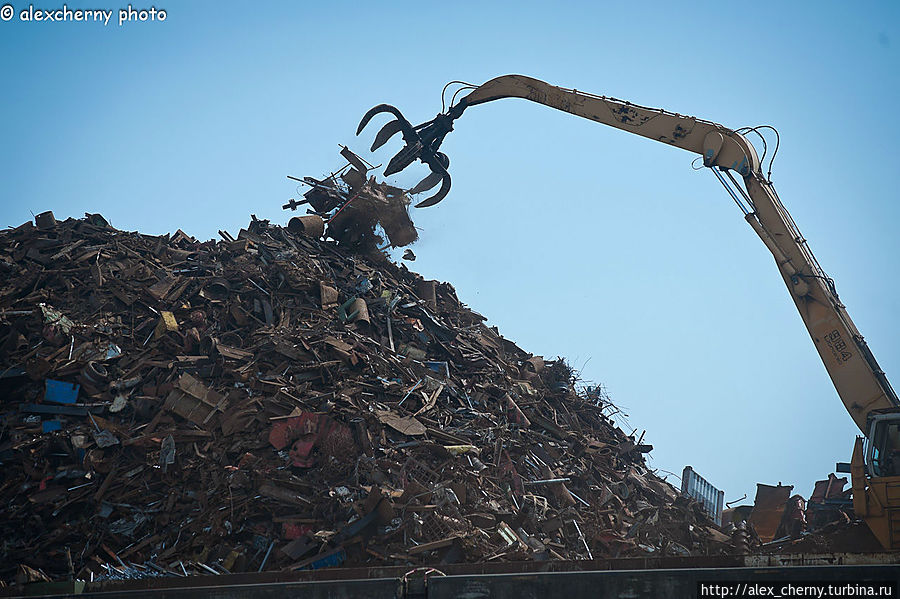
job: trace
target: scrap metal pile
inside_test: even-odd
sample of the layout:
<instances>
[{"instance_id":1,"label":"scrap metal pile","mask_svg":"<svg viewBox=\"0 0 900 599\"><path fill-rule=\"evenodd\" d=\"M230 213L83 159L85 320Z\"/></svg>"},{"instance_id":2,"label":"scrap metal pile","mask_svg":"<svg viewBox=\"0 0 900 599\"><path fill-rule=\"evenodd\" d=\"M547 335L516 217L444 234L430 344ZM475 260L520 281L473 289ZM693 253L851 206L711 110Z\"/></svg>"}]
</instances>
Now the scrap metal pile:
<instances>
[{"instance_id":1,"label":"scrap metal pile","mask_svg":"<svg viewBox=\"0 0 900 599\"><path fill-rule=\"evenodd\" d=\"M352 253L302 223L289 229L255 219L234 240L199 242L183 233L155 236L115 230L99 214L58 222L46 212L33 222L0 233L0 539L0 580L123 578L372 565L408 565L501 560L594 559L615 556L713 554L728 551L728 540L693 502L648 470L643 455L650 447L619 429L610 417L615 408L602 393L575 389L573 373L563 360L546 361L517 347L460 302L450 284L425 280L401 266Z\"/></svg>"}]
</instances>

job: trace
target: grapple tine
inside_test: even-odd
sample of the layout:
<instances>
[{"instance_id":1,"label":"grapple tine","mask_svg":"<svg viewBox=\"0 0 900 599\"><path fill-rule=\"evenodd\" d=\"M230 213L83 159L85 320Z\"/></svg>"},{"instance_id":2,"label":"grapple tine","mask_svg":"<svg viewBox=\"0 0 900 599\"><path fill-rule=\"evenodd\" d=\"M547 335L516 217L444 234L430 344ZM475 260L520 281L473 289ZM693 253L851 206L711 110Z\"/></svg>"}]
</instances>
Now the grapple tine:
<instances>
[{"instance_id":1,"label":"grapple tine","mask_svg":"<svg viewBox=\"0 0 900 599\"><path fill-rule=\"evenodd\" d=\"M385 124L378 133L370 149L373 152L382 146L394 135L402 130L403 125L397 118Z\"/></svg>"},{"instance_id":2,"label":"grapple tine","mask_svg":"<svg viewBox=\"0 0 900 599\"><path fill-rule=\"evenodd\" d=\"M443 177L443 173L437 172L433 172L424 178L415 186L408 191L409 194L417 194L428 190L441 183Z\"/></svg>"},{"instance_id":3,"label":"grapple tine","mask_svg":"<svg viewBox=\"0 0 900 599\"><path fill-rule=\"evenodd\" d=\"M418 141L411 145L407 145L396 154L390 161L384 171L384 175L387 176L400 172L416 160L420 158L422 149L422 144Z\"/></svg>"},{"instance_id":4,"label":"grapple tine","mask_svg":"<svg viewBox=\"0 0 900 599\"><path fill-rule=\"evenodd\" d=\"M401 127L405 132L408 127L409 133L414 133L412 126L405 118L396 107L386 104L379 104L368 111L363 117L358 127L356 135L359 135L361 132L374 116L382 112L387 112L394 115L401 123Z\"/></svg>"},{"instance_id":5,"label":"grapple tine","mask_svg":"<svg viewBox=\"0 0 900 599\"><path fill-rule=\"evenodd\" d=\"M389 112L388 105L381 104L374 107L365 113L360 122L357 129L356 135L358 136L376 114L383 112Z\"/></svg>"},{"instance_id":6,"label":"grapple tine","mask_svg":"<svg viewBox=\"0 0 900 599\"><path fill-rule=\"evenodd\" d=\"M451 176L445 172L441 174L442 178L442 184L440 190L433 196L415 205L416 208L423 208L432 206L443 200L450 191L451 183Z\"/></svg>"}]
</instances>

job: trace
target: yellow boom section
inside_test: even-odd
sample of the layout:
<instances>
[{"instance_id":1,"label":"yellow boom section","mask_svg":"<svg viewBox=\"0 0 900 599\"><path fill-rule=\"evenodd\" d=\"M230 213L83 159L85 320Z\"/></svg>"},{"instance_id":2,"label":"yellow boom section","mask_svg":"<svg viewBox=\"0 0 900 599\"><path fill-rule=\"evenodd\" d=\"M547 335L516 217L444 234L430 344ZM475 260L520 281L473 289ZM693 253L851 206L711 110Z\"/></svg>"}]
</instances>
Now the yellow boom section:
<instances>
[{"instance_id":1,"label":"yellow boom section","mask_svg":"<svg viewBox=\"0 0 900 599\"><path fill-rule=\"evenodd\" d=\"M644 107L616 99L553 86L539 80L519 75L507 75L490 80L461 99L459 109L503 98L522 98L699 154L706 166L711 167L739 203L745 199L745 218L772 254L793 300L840 397L857 426L865 435L866 417L871 411L900 405L896 395L836 293L833 283L822 270L790 215L782 204L774 188L761 173L760 162L752 145L743 135L713 122L662 110ZM735 170L743 179L743 189L729 172Z\"/></svg>"}]
</instances>

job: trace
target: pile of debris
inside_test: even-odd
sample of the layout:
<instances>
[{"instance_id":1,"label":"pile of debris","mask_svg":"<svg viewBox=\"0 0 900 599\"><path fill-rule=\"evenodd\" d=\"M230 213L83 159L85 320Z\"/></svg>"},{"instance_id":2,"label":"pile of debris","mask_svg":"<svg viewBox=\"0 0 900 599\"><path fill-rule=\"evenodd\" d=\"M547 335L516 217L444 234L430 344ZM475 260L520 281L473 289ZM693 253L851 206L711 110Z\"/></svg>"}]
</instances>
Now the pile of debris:
<instances>
[{"instance_id":1,"label":"pile of debris","mask_svg":"<svg viewBox=\"0 0 900 599\"><path fill-rule=\"evenodd\" d=\"M334 240L346 251L365 256L377 262L382 261L385 257L380 246L401 247L409 245L418 240L418 233L409 215L410 196L401 189L376 180L374 176L369 176L369 167L361 158L346 147L342 147L341 156L348 162L342 169L321 180L313 177L288 177L311 187L300 202L292 199L282 208L294 210L305 204L310 205L307 216L292 218L288 228L294 231L303 231L314 237L325 236ZM324 219L329 223L324 232Z\"/></svg>"},{"instance_id":2,"label":"pile of debris","mask_svg":"<svg viewBox=\"0 0 900 599\"><path fill-rule=\"evenodd\" d=\"M813 491L807 502L800 494L792 494L793 485L773 485L758 484L756 498L753 506L741 506L730 511L725 530L743 530L753 552L767 554L822 553L843 552L866 553L883 551L883 547L865 523L855 518L852 503L852 488L844 488L848 481L846 477L839 478L830 473L828 478L816 482Z\"/></svg>"},{"instance_id":3,"label":"pile of debris","mask_svg":"<svg viewBox=\"0 0 900 599\"><path fill-rule=\"evenodd\" d=\"M459 301L451 285L427 280L386 260L375 261L318 238L322 228L302 223L288 229L255 219L234 238L223 232L224 241L199 242L182 232L157 237L113 229L99 214L58 222L46 212L32 222L0 233L0 465L0 580L118 578L320 568L341 565L408 565L497 560L593 559L616 556L714 554L727 551L729 538L717 529L694 502L648 471L643 454L651 448L619 429L610 417L615 408L602 393L576 389L572 371L563 360L546 361L515 346Z\"/></svg>"}]
</instances>

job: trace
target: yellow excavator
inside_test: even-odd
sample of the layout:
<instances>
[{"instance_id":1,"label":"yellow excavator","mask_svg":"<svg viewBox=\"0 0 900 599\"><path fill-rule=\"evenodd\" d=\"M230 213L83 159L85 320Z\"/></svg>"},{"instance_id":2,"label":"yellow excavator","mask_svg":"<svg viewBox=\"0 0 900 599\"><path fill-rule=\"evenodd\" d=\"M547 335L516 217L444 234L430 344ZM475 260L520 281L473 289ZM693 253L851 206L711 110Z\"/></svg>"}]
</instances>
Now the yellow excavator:
<instances>
[{"instance_id":1,"label":"yellow excavator","mask_svg":"<svg viewBox=\"0 0 900 599\"><path fill-rule=\"evenodd\" d=\"M772 254L781 275L837 391L852 419L866 437L857 437L850 466L854 512L861 517L886 549L900 549L900 401L838 296L833 281L823 271L771 183L771 159L768 178L761 170L768 149L760 127L732 130L713 122L556 86L523 75L505 75L477 86L465 84L456 91L448 109L429 121L413 126L396 107L382 103L365 113L356 135L379 113L386 112L395 116L378 133L371 149L375 151L399 131L406 144L385 168L385 177L398 172L418 160L429 166L431 173L408 192L416 195L441 184L438 193L416 205L423 208L440 202L450 191L449 158L438 149L456 120L470 107L505 98L522 98L698 154L741 209L746 220ZM747 136L757 133L764 145L762 161ZM456 96L465 91L469 92L455 102Z\"/></svg>"}]
</instances>

